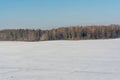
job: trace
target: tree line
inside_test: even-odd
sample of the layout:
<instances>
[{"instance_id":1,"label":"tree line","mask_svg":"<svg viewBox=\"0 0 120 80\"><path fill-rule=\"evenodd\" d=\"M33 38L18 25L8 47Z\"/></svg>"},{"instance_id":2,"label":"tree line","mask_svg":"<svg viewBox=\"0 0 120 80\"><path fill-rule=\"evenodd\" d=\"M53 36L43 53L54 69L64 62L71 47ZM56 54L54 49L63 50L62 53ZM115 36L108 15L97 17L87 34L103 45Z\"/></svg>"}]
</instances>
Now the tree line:
<instances>
[{"instance_id":1,"label":"tree line","mask_svg":"<svg viewBox=\"0 0 120 80\"><path fill-rule=\"evenodd\" d=\"M39 30L25 29L12 29L0 30L0 41L40 41L55 40L80 40L95 39L105 39L116 38L120 37L120 26L118 25L110 25L108 26L80 26L66 27L56 28L58 29L45 30L37 29Z\"/></svg>"}]
</instances>

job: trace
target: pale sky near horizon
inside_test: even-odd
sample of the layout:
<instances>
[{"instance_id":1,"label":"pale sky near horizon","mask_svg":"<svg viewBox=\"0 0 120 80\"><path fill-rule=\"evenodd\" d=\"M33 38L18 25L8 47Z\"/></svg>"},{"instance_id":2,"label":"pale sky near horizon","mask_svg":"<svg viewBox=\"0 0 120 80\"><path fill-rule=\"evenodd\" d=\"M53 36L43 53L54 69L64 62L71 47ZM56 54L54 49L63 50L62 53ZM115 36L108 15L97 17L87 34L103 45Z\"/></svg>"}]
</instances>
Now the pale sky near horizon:
<instances>
[{"instance_id":1,"label":"pale sky near horizon","mask_svg":"<svg viewBox=\"0 0 120 80\"><path fill-rule=\"evenodd\" d=\"M5 29L27 28L37 28L44 29L58 27L66 26L79 25L90 25L95 24L93 25L99 24L103 25L110 24L120 24L120 0L0 0L0 29Z\"/></svg>"}]
</instances>

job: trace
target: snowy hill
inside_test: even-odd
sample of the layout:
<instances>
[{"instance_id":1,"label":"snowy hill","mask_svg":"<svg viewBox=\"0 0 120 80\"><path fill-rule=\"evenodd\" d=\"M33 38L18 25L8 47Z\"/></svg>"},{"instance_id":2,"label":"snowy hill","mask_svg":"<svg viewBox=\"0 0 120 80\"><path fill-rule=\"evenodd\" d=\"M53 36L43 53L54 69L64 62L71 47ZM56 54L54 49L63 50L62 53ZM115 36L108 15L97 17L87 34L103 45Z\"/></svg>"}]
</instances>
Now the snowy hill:
<instances>
[{"instance_id":1,"label":"snowy hill","mask_svg":"<svg viewBox=\"0 0 120 80\"><path fill-rule=\"evenodd\" d=\"M7 42L1 41L0 44L0 80L120 80L120 39L112 39L110 40L95 40L75 41L55 41L35 42Z\"/></svg>"}]
</instances>

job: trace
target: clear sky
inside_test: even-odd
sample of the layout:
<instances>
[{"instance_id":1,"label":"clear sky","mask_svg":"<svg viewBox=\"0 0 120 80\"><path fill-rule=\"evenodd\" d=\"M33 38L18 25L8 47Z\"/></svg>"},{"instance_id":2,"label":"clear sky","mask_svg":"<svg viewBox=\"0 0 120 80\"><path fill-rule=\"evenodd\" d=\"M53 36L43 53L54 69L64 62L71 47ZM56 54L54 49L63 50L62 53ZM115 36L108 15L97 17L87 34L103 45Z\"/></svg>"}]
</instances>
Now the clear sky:
<instances>
[{"instance_id":1,"label":"clear sky","mask_svg":"<svg viewBox=\"0 0 120 80\"><path fill-rule=\"evenodd\" d=\"M57 27L66 26L79 25L83 25L102 24L120 24L120 0L0 0L0 29L4 29L9 28L9 29L14 28L41 28L43 29Z\"/></svg>"}]
</instances>

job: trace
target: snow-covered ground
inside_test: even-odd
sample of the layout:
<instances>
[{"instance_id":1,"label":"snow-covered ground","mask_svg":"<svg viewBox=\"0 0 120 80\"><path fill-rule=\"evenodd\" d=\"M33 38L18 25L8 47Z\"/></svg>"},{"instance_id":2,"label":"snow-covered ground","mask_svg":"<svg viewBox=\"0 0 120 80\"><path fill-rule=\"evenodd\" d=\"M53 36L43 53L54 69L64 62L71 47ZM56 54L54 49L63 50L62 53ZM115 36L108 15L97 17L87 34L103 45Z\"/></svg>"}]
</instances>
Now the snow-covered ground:
<instances>
[{"instance_id":1,"label":"snow-covered ground","mask_svg":"<svg viewBox=\"0 0 120 80\"><path fill-rule=\"evenodd\" d=\"M0 44L0 80L120 80L120 39L112 39L110 40L95 40L75 41L55 41L35 42L7 42L1 41Z\"/></svg>"}]
</instances>

